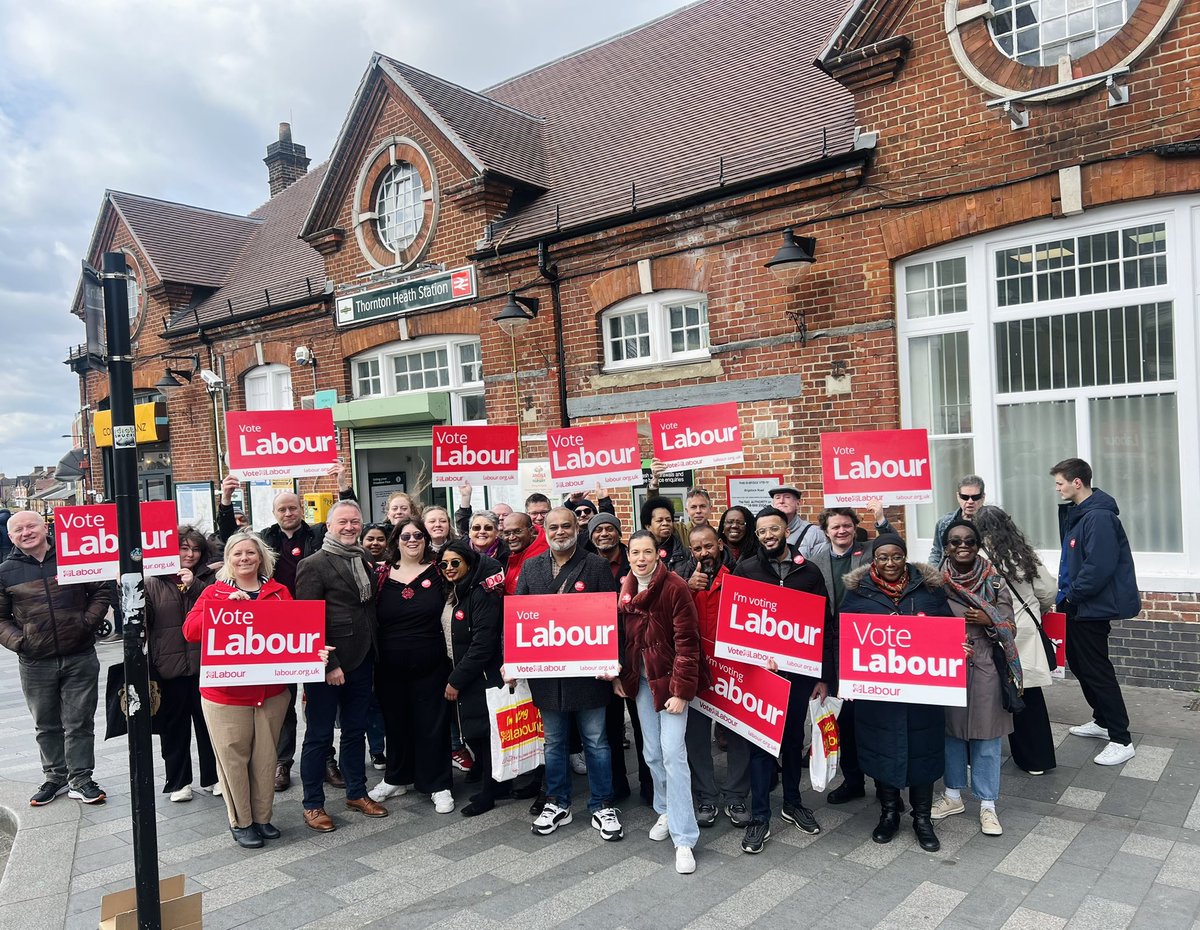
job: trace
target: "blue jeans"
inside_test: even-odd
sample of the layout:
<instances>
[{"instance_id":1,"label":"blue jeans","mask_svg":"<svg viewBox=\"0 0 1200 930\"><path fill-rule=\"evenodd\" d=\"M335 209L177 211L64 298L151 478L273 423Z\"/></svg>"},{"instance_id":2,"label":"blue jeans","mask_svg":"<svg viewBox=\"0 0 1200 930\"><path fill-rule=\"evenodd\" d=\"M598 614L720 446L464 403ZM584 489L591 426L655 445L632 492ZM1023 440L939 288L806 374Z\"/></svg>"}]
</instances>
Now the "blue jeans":
<instances>
[{"instance_id":1,"label":"blue jeans","mask_svg":"<svg viewBox=\"0 0 1200 930\"><path fill-rule=\"evenodd\" d=\"M688 707L680 714L656 711L649 683L646 678L642 676L636 696L637 713L643 730L644 757L654 782L654 809L659 815L666 814L673 843L677 847L693 848L700 836L691 797L691 778L686 747Z\"/></svg>"},{"instance_id":2,"label":"blue jeans","mask_svg":"<svg viewBox=\"0 0 1200 930\"><path fill-rule=\"evenodd\" d=\"M541 710L545 737L545 777L547 798L553 800L561 807L569 807L571 802L571 772L568 762L571 718L575 719L583 744L591 793L587 809L592 812L612 805L612 792L611 751L605 734L606 707L570 712Z\"/></svg>"},{"instance_id":3,"label":"blue jeans","mask_svg":"<svg viewBox=\"0 0 1200 930\"><path fill-rule=\"evenodd\" d=\"M310 810L325 807L324 776L334 736L334 725L340 711L341 733L341 770L346 783L346 800L366 798L365 747L368 710L372 695L373 663L369 658L352 671L345 673L345 685L334 686L323 683L305 683L306 709L306 729L301 755L301 774L304 808Z\"/></svg>"},{"instance_id":4,"label":"blue jeans","mask_svg":"<svg viewBox=\"0 0 1200 930\"><path fill-rule=\"evenodd\" d=\"M944 783L947 788L962 790L968 788L968 742L970 758L970 789L979 800L994 801L998 800L1000 788L1001 738L984 740L974 739L967 741L947 734L945 738L945 760Z\"/></svg>"}]
</instances>

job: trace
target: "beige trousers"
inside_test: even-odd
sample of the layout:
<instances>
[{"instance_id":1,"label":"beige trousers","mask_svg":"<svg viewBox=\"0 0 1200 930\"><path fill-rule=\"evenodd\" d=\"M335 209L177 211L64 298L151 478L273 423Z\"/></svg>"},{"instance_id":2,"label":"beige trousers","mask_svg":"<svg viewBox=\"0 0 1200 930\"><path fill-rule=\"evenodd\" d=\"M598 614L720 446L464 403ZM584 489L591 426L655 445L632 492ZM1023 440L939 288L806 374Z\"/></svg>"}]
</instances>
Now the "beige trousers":
<instances>
[{"instance_id":1,"label":"beige trousers","mask_svg":"<svg viewBox=\"0 0 1200 930\"><path fill-rule=\"evenodd\" d=\"M291 694L285 690L257 706L237 706L221 704L202 698L202 707L215 753L219 778L231 827L247 828L254 823L269 823L273 812L276 746Z\"/></svg>"}]
</instances>

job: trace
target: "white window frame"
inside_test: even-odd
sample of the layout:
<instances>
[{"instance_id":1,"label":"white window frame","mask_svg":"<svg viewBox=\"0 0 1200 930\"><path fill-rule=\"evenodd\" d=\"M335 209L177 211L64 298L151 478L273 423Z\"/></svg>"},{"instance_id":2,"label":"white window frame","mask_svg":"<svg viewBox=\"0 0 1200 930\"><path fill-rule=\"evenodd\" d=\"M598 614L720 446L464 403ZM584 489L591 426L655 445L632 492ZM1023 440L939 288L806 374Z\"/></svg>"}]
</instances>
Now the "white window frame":
<instances>
[{"instance_id":1,"label":"white window frame","mask_svg":"<svg viewBox=\"0 0 1200 930\"><path fill-rule=\"evenodd\" d=\"M486 419L468 420L464 418L464 398L484 396L484 383L482 379L482 353L479 337L466 335L425 337L390 343L353 356L349 360L353 395L354 399L386 397L435 392L448 392L451 399L451 421L457 425L486 424ZM395 389L394 358L432 351L446 350L449 381L446 386L399 391ZM378 364L381 390L377 393L362 393L358 370L359 363L373 361ZM479 361L479 380L464 379L461 348L474 345Z\"/></svg>"},{"instance_id":2,"label":"white window frame","mask_svg":"<svg viewBox=\"0 0 1200 930\"><path fill-rule=\"evenodd\" d=\"M271 363L258 366L248 371L242 378L247 410L285 410L294 409L294 396L292 388L290 367L281 364ZM252 388L262 383L266 388L267 406L251 405Z\"/></svg>"},{"instance_id":3,"label":"white window frame","mask_svg":"<svg viewBox=\"0 0 1200 930\"><path fill-rule=\"evenodd\" d=\"M390 251L398 255L410 246L420 236L424 223L425 192L422 179L417 167L406 161L396 160L380 177L376 184L374 203L377 231L380 242ZM391 195L385 198L384 185L391 185ZM393 179L393 175L399 175L403 171L406 177ZM404 232L406 226L412 228L411 236Z\"/></svg>"},{"instance_id":4,"label":"white window frame","mask_svg":"<svg viewBox=\"0 0 1200 930\"><path fill-rule=\"evenodd\" d=\"M973 442L975 472L987 479L989 502L1004 506L997 441L998 411L1001 406L1033 401L1072 400L1085 404L1093 398L1174 393L1177 402L1182 553L1134 552L1139 584L1143 590L1200 592L1200 554L1195 526L1200 517L1200 496L1188 476L1200 473L1200 380L1197 368L1198 330L1195 320L1200 300L1200 197L1188 196L1144 201L1093 210L1079 217L1039 221L956 242L908 257L894 265L902 426L911 427L915 401L910 376L909 341L915 337L965 330L970 338L972 417L972 432L961 436ZM1175 349L1175 376L1173 380L996 394L995 323L1163 301L1172 302ZM1032 242L1085 235L1161 222L1167 226L1167 284L999 307L996 292L995 260L998 252ZM904 275L909 266L960 256L967 257L968 310L964 313L908 319ZM1058 549L1039 553L1052 571L1059 562ZM914 538L914 551L927 551L932 539ZM907 525L917 528L916 507L906 507ZM1046 507L1057 505L1047 473ZM1081 456L1090 439L1080 426ZM1117 501L1124 507L1136 507L1137 501ZM1087 423L1088 411L1077 422Z\"/></svg>"},{"instance_id":5,"label":"white window frame","mask_svg":"<svg viewBox=\"0 0 1200 930\"><path fill-rule=\"evenodd\" d=\"M700 361L710 358L708 300L705 294L686 290L666 290L627 299L607 309L601 314L599 324L603 350L605 371L620 371ZM647 313L650 355L645 358L614 360L609 330L609 320L634 314ZM672 352L670 338L670 310L681 303L702 303L704 310L704 322L702 326L702 345L701 349Z\"/></svg>"}]
</instances>

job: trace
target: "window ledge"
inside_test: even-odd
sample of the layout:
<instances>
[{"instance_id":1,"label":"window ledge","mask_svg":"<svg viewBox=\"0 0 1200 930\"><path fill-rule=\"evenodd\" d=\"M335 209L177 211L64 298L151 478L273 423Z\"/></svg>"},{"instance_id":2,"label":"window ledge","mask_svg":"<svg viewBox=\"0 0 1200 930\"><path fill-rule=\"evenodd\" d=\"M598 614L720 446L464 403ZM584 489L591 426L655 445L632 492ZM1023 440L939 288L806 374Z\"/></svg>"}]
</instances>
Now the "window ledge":
<instances>
[{"instance_id":1,"label":"window ledge","mask_svg":"<svg viewBox=\"0 0 1200 930\"><path fill-rule=\"evenodd\" d=\"M612 388L620 388L692 378L718 377L724 374L723 367L717 359L708 359L701 361L670 365L661 363L646 367L596 374L586 380L585 388L593 390Z\"/></svg>"}]
</instances>

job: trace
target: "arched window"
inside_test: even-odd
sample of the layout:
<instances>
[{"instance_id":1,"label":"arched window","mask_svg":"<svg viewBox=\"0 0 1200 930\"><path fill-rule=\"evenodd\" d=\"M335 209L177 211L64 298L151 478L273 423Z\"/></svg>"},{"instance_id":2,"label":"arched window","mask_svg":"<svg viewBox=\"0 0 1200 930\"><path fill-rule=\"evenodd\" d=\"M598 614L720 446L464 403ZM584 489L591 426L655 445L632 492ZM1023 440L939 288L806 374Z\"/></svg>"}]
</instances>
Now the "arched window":
<instances>
[{"instance_id":1,"label":"arched window","mask_svg":"<svg viewBox=\"0 0 1200 930\"><path fill-rule=\"evenodd\" d=\"M283 364L265 364L250 370L243 378L245 390L247 410L269 410L290 409L294 408L290 369Z\"/></svg>"},{"instance_id":2,"label":"arched window","mask_svg":"<svg viewBox=\"0 0 1200 930\"><path fill-rule=\"evenodd\" d=\"M709 336L707 299L704 294L682 290L669 290L630 298L607 309L601 316L601 327L605 358L605 368L609 370L644 367L657 364L691 361L709 358Z\"/></svg>"}]
</instances>

